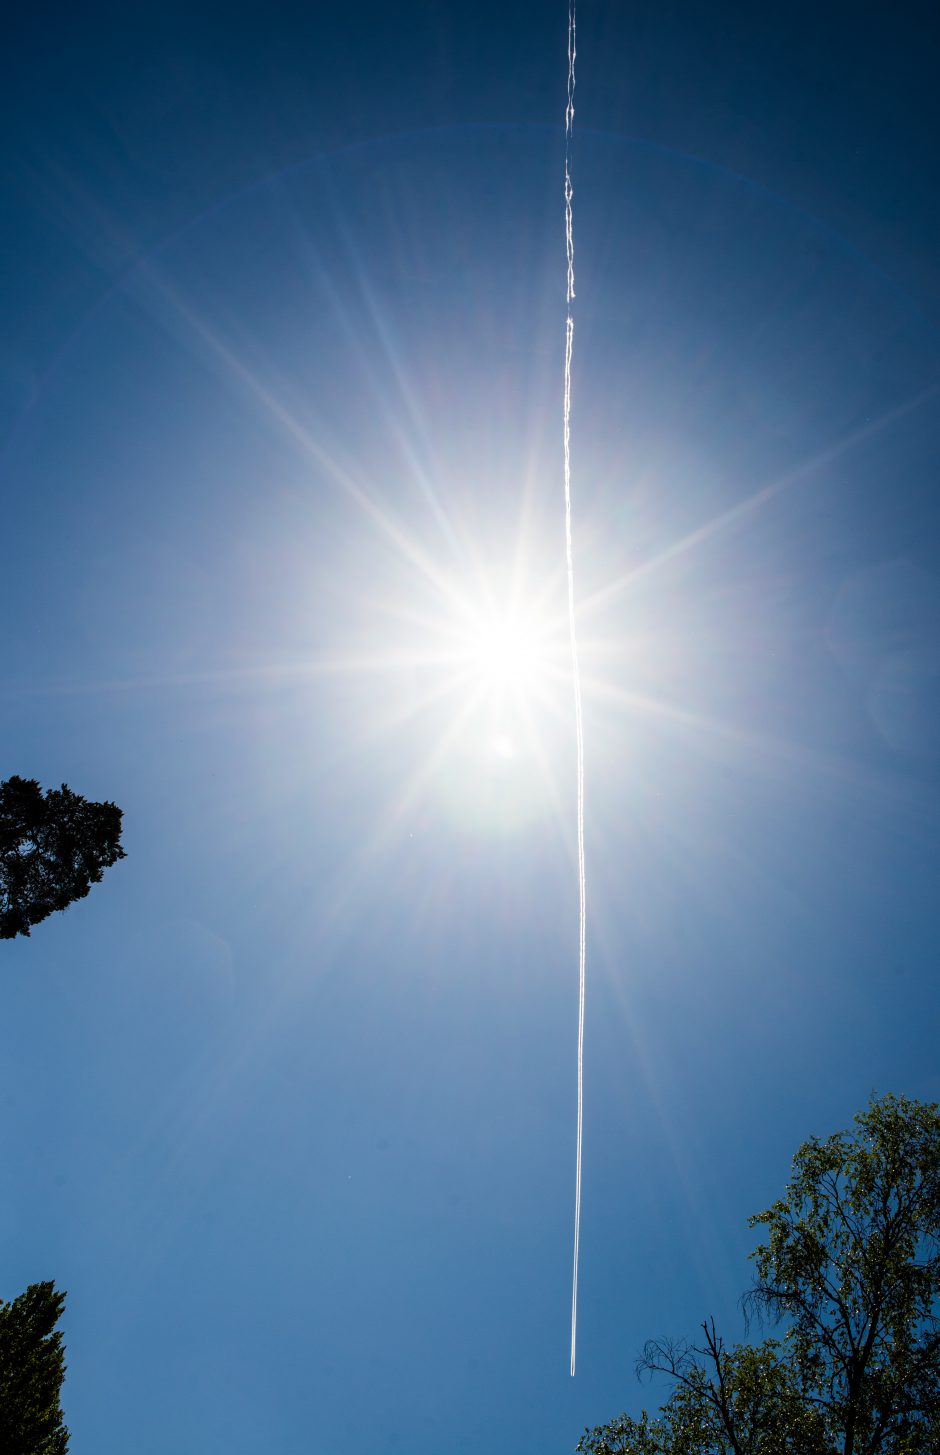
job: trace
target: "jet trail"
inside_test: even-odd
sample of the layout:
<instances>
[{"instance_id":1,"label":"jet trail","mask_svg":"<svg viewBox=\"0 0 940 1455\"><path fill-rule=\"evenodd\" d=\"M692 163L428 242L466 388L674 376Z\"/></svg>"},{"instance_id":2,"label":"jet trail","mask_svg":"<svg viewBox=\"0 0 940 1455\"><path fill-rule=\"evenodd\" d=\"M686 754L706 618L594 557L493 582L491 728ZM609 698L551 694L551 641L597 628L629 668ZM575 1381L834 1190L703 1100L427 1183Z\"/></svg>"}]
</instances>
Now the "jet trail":
<instances>
[{"instance_id":1,"label":"jet trail","mask_svg":"<svg viewBox=\"0 0 940 1455\"><path fill-rule=\"evenodd\" d=\"M585 1005L586 921L586 890L584 836L584 751L580 670L576 631L571 502L570 442L571 376L574 324L572 304L574 298L573 191L570 173L574 107L576 40L576 0L569 0L568 33L568 67L564 185L567 270L565 363L564 372L564 482L568 611L576 733L577 775L577 853L579 896L579 995L577 1061L577 1113L575 1203L571 1316L571 1376L575 1376L576 1360L577 1310L581 1207L583 1111L583 1056Z\"/></svg>"}]
</instances>

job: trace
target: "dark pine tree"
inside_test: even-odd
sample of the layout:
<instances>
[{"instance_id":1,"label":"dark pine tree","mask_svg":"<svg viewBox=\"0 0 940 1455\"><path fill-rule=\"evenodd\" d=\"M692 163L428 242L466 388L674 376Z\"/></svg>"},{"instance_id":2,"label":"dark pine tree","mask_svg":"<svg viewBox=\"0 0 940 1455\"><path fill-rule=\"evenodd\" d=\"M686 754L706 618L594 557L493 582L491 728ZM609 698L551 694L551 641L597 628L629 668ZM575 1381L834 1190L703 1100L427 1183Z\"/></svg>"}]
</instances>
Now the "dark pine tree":
<instances>
[{"instance_id":1,"label":"dark pine tree","mask_svg":"<svg viewBox=\"0 0 940 1455\"><path fill-rule=\"evenodd\" d=\"M60 1394L65 1372L63 1336L55 1327L64 1306L65 1295L57 1291L52 1281L31 1285L11 1303L0 1302L0 1450L5 1455L66 1455L69 1438L62 1416Z\"/></svg>"},{"instance_id":2,"label":"dark pine tree","mask_svg":"<svg viewBox=\"0 0 940 1455\"><path fill-rule=\"evenodd\" d=\"M65 786L44 792L38 782L14 776L0 784L0 938L10 939L20 934L28 936L32 926L88 894L92 884L101 881L104 869L126 856L120 842L122 811L112 802L90 802Z\"/></svg>"}]
</instances>

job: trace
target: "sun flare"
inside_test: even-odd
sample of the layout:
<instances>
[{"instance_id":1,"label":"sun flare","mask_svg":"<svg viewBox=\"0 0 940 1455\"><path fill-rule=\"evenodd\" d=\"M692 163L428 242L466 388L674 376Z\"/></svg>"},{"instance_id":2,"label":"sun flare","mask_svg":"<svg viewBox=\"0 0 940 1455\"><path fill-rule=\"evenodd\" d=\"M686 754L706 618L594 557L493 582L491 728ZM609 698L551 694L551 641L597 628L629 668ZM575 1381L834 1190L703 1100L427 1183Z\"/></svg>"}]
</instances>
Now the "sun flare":
<instances>
[{"instance_id":1,"label":"sun flare","mask_svg":"<svg viewBox=\"0 0 940 1455\"><path fill-rule=\"evenodd\" d=\"M536 683L543 665L543 649L539 634L531 622L520 616L508 614L499 617L490 617L480 622L472 637L469 653L471 669L482 687L508 692L526 689Z\"/></svg>"}]
</instances>

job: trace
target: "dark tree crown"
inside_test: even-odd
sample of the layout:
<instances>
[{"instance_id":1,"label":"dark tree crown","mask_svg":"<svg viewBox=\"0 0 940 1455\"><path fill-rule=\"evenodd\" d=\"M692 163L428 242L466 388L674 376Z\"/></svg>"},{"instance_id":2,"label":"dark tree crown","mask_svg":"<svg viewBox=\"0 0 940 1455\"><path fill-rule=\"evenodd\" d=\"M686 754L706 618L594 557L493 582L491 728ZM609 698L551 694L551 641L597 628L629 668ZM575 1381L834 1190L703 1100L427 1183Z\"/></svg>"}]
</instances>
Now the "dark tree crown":
<instances>
[{"instance_id":1,"label":"dark tree crown","mask_svg":"<svg viewBox=\"0 0 940 1455\"><path fill-rule=\"evenodd\" d=\"M92 884L101 881L104 869L126 856L120 844L122 812L113 802L90 802L63 785L44 793L38 782L14 776L0 784L0 938L9 939L21 934L29 936L31 927L88 894Z\"/></svg>"},{"instance_id":2,"label":"dark tree crown","mask_svg":"<svg viewBox=\"0 0 940 1455\"><path fill-rule=\"evenodd\" d=\"M4 1455L66 1455L69 1438L62 1416L60 1393L65 1372L63 1336L55 1327L65 1304L65 1295L57 1290L51 1281L32 1285L10 1303L0 1302L0 1448Z\"/></svg>"}]
</instances>

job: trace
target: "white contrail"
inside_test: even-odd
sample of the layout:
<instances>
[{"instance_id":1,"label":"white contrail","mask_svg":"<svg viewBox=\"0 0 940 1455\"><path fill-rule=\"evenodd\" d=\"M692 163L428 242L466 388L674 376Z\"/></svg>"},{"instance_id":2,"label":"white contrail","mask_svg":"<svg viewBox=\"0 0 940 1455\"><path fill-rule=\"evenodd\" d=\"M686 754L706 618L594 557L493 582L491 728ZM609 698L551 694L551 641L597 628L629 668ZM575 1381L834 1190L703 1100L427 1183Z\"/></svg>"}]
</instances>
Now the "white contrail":
<instances>
[{"instance_id":1,"label":"white contrail","mask_svg":"<svg viewBox=\"0 0 940 1455\"><path fill-rule=\"evenodd\" d=\"M584 753L580 670L576 631L571 511L570 442L571 368L574 326L572 303L575 295L572 197L573 193L570 172L574 103L576 42L576 2L569 0L568 35L568 70L564 188L567 267L567 298L564 388L564 471L566 552L569 630L575 712L577 765L577 850L579 893L579 997L577 1063L577 1116L575 1202L571 1320L571 1376L575 1375L582 1169L583 1093L583 1055L585 1003L586 917L586 891L584 837Z\"/></svg>"}]
</instances>

